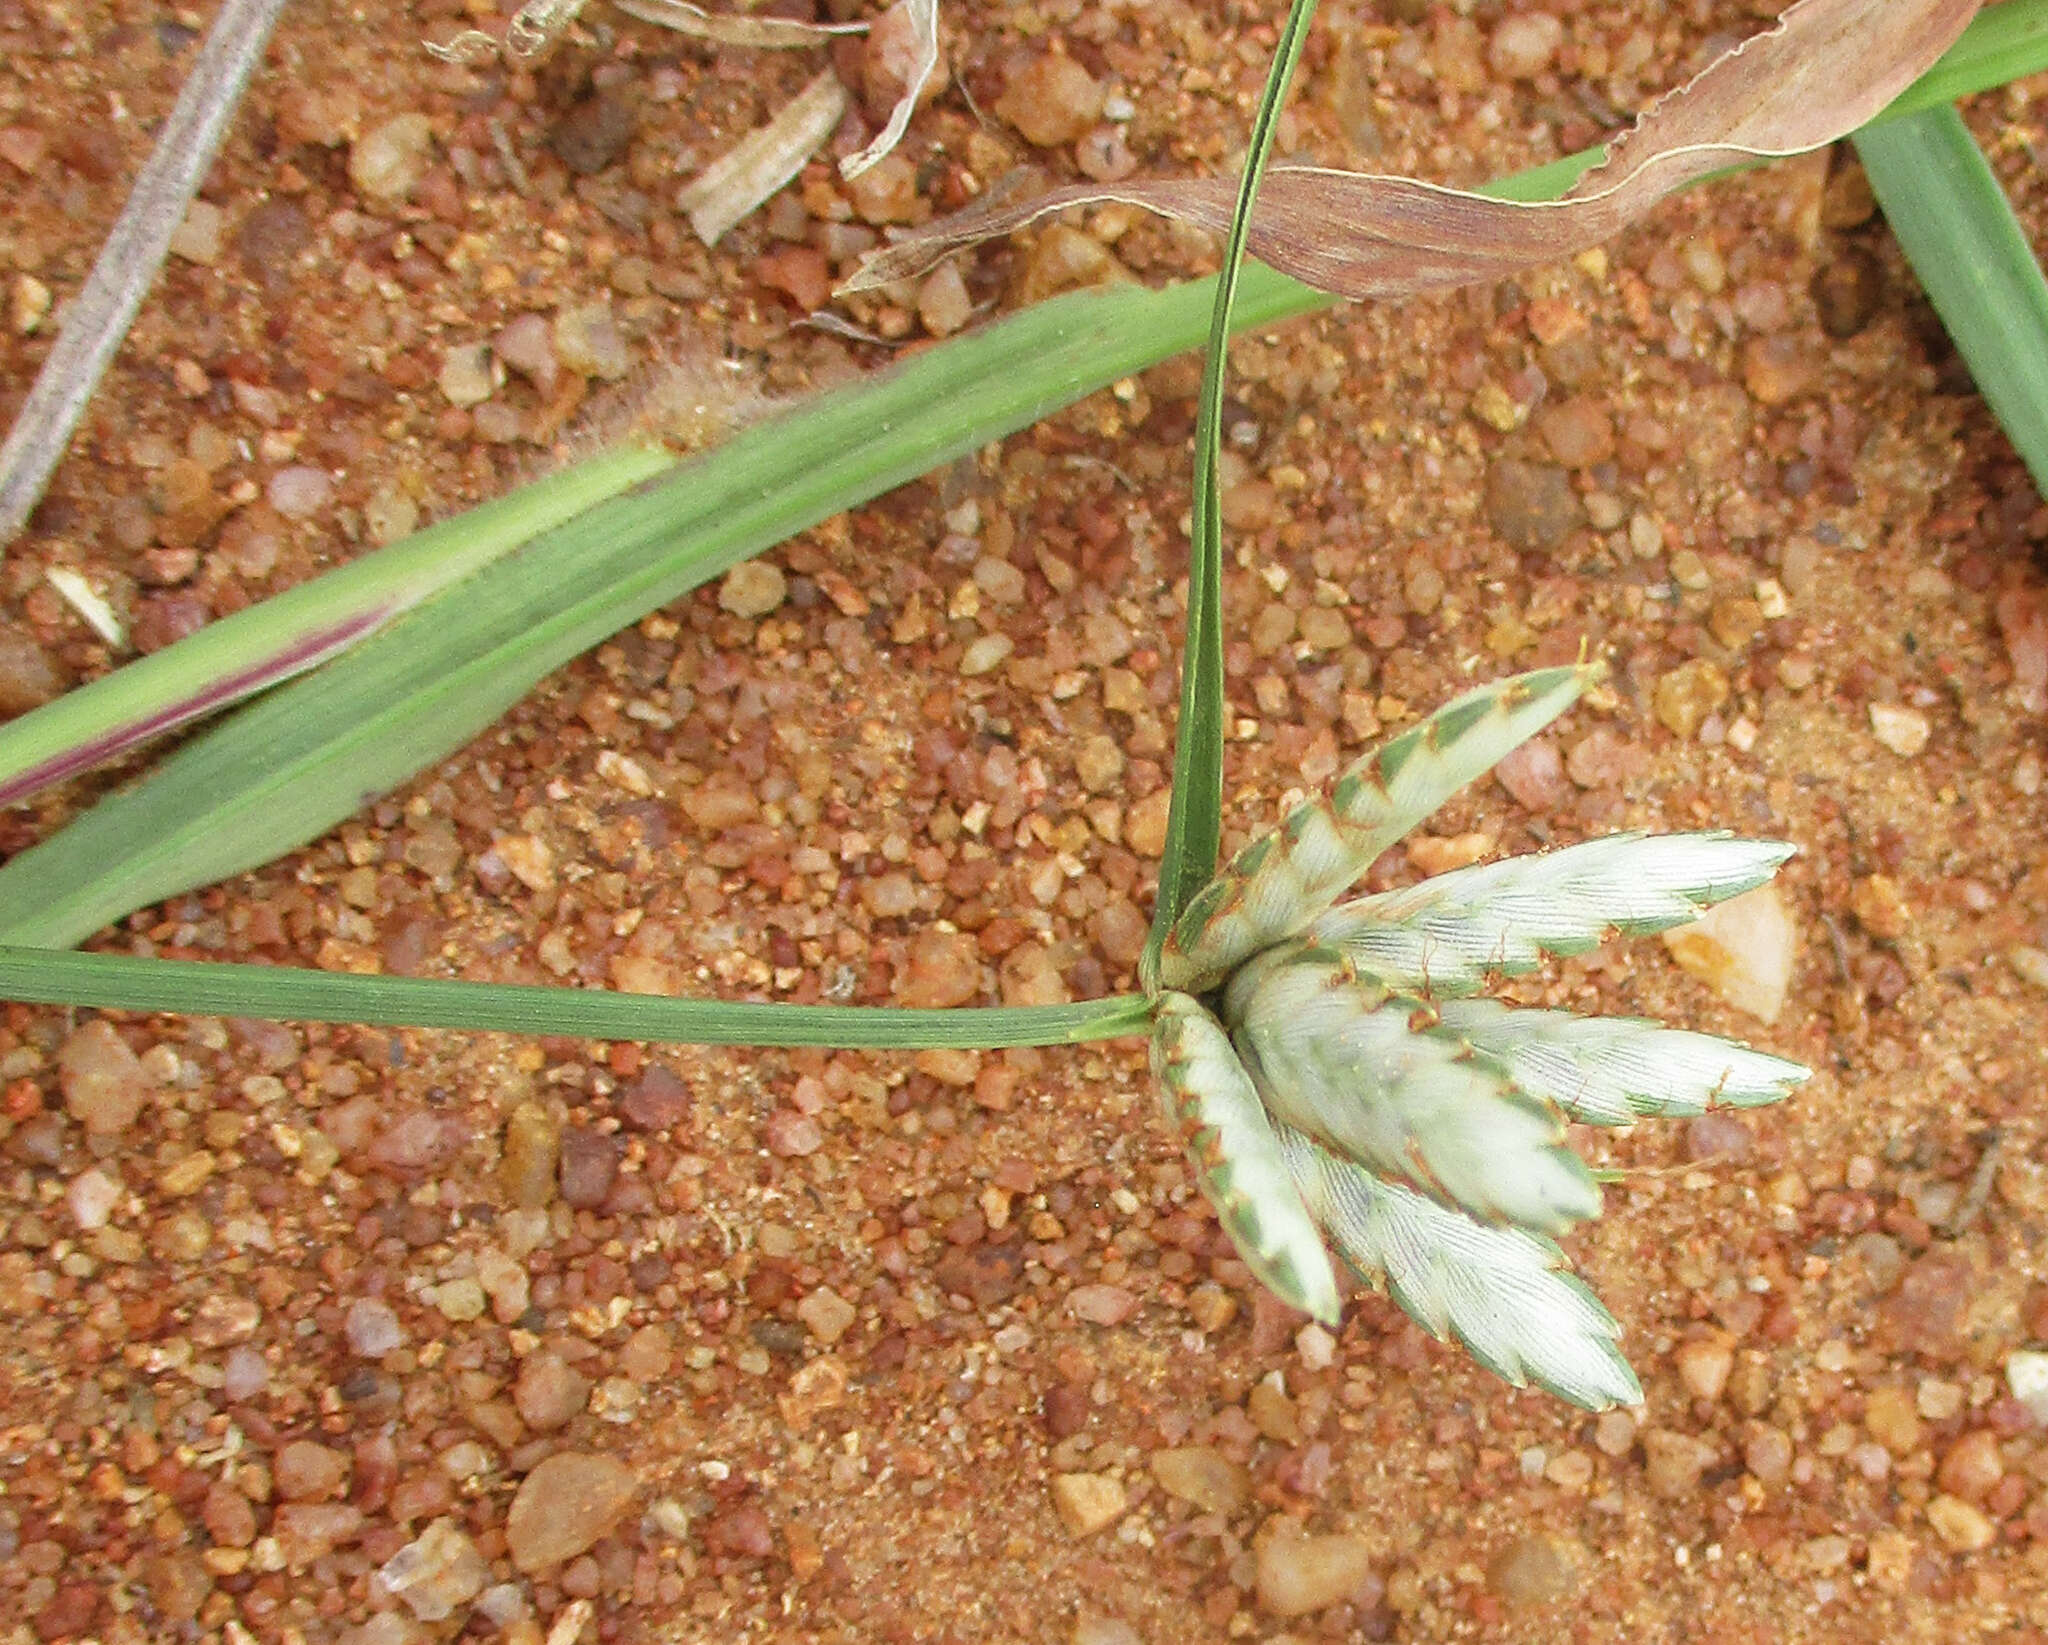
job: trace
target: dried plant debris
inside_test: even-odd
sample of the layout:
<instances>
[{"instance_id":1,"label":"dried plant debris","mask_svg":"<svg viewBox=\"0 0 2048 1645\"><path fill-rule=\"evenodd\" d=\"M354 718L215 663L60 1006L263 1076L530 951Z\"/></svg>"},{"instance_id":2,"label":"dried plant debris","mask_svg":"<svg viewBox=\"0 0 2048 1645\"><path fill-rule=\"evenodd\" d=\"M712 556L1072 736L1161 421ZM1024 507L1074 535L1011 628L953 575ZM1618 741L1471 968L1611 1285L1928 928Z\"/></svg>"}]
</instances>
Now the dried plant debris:
<instances>
[{"instance_id":1,"label":"dried plant debris","mask_svg":"<svg viewBox=\"0 0 2048 1645\"><path fill-rule=\"evenodd\" d=\"M1976 0L1799 0L1771 28L1724 53L1687 85L1658 102L1562 198L1544 203L1511 202L1412 179L1309 167L1275 166L1265 178L1250 239L1251 255L1313 286L1350 298L1382 298L1499 279L1608 240L1662 197L1717 170L1751 160L1799 153L1826 145L1873 118L1955 42L1978 8ZM1062 187L1024 204L977 205L872 254L846 287L863 290L920 274L954 251L1076 205L1120 201L1222 234L1229 226L1237 185L1234 176Z\"/></svg>"},{"instance_id":2,"label":"dried plant debris","mask_svg":"<svg viewBox=\"0 0 2048 1645\"><path fill-rule=\"evenodd\" d=\"M848 108L847 92L829 68L814 78L799 96L698 175L680 194L677 203L702 241L708 246L784 187L831 136Z\"/></svg>"},{"instance_id":3,"label":"dried plant debris","mask_svg":"<svg viewBox=\"0 0 2048 1645\"><path fill-rule=\"evenodd\" d=\"M575 22L588 0L527 0L509 21L502 41L485 31L477 29L464 30L443 43L427 42L429 53L446 61L462 63L487 62L501 53L514 60L528 60L539 56Z\"/></svg>"},{"instance_id":4,"label":"dried plant debris","mask_svg":"<svg viewBox=\"0 0 2048 1645\"><path fill-rule=\"evenodd\" d=\"M721 45L755 49L805 49L827 45L836 36L866 33L868 23L821 24L780 17L708 12L683 0L612 0L618 9L638 20Z\"/></svg>"},{"instance_id":5,"label":"dried plant debris","mask_svg":"<svg viewBox=\"0 0 2048 1645\"><path fill-rule=\"evenodd\" d=\"M1456 1338L1492 1371L1591 1409L1641 1401L1613 1317L1566 1269L1553 1238L1600 1213L1599 1185L1567 1141L1567 1121L1605 1125L1779 1101L1808 1075L1800 1065L1716 1038L1631 1019L1586 1019L1473 997L1492 979L1528 973L1548 955L1584 953L1610 937L1673 929L1771 878L1793 848L1719 833L1669 836L1629 833L1539 855L1454 871L1409 889L1335 903L1372 858L1573 703L1602 671L1584 664L1520 676L1474 690L1348 769L1326 797L1300 804L1275 833L1249 845L1181 915L1147 978L1156 995L1153 1063L1167 1108L1222 1225L1253 1272L1285 1301L1333 1323L1339 1306L1322 1238L1435 1336Z\"/></svg>"},{"instance_id":6,"label":"dried plant debris","mask_svg":"<svg viewBox=\"0 0 2048 1645\"><path fill-rule=\"evenodd\" d=\"M908 33L910 67L902 90L881 133L857 153L842 159L840 167L843 178L854 179L877 163L901 142L911 117L938 67L939 55L937 0L899 0L879 26L888 27L892 18L901 17Z\"/></svg>"}]
</instances>

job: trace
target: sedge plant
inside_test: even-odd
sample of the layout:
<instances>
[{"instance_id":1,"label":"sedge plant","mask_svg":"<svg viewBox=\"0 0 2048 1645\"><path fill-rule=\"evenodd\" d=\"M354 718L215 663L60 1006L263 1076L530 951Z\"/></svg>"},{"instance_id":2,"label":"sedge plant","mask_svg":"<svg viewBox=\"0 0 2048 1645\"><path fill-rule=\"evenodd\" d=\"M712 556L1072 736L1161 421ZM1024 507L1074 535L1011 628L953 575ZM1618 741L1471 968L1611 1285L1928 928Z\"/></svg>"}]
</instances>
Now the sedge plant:
<instances>
[{"instance_id":1,"label":"sedge plant","mask_svg":"<svg viewBox=\"0 0 2048 1645\"><path fill-rule=\"evenodd\" d=\"M993 1047L1148 1034L1164 1108L1225 1231L1255 1276L1286 1302L1334 1324L1343 1296L1329 1250L1438 1337L1454 1337L1495 1373L1592 1409L1641 1400L1614 1318L1568 1271L1555 1237L1599 1212L1600 1186L1566 1141L1567 1121L1601 1125L1779 1100L1806 1075L1796 1064L1717 1039L1640 1022L1510 1008L1483 997L1486 985L1607 939L1670 929L1769 878L1791 848L1714 833L1659 837L1631 834L1442 875L1413 888L1342 901L1369 864L1505 755L1565 712L1601 675L1597 661L1482 684L1361 759L1219 870L1224 699L1219 455L1227 343L1243 284L1245 243L1285 93L1308 32L1314 0L1295 0L1257 113L1220 275L1209 290L1208 351L1198 409L1182 698L1169 825L1140 995L1041 1009L914 1011L671 1000L399 978L356 978L9 946L0 949L0 996L19 1000L736 1044ZM633 497L564 520L591 545ZM346 657L387 661L413 614ZM474 710L448 688L448 729ZM493 614L509 646L514 611ZM1292 301L1263 293L1262 313Z\"/></svg>"}]
</instances>

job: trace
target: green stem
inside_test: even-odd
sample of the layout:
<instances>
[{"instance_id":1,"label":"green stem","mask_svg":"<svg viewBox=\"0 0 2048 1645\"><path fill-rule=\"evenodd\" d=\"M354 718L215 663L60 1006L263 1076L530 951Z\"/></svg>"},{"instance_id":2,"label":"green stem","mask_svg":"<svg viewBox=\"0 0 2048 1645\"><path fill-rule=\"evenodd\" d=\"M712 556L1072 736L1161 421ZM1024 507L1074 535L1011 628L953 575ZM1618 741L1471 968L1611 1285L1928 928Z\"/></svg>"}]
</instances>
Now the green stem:
<instances>
[{"instance_id":1,"label":"green stem","mask_svg":"<svg viewBox=\"0 0 2048 1645\"><path fill-rule=\"evenodd\" d=\"M1191 507L1189 588L1174 776L1154 920L1147 951L1148 963L1187 903L1215 872L1220 841L1225 700L1222 628L1222 543L1219 478L1220 436L1233 310L1243 273L1255 199L1274 145L1281 110L1308 35L1316 0L1293 0L1255 118L1216 287L1196 423Z\"/></svg>"},{"instance_id":2,"label":"green stem","mask_svg":"<svg viewBox=\"0 0 2048 1645\"><path fill-rule=\"evenodd\" d=\"M710 1001L444 979L340 975L299 969L0 947L0 999L26 1003L231 1017L568 1036L598 1040L740 1046L917 1049L1058 1046L1148 1033L1150 1008L1141 996L1127 995L1069 1005L936 1010Z\"/></svg>"}]
</instances>

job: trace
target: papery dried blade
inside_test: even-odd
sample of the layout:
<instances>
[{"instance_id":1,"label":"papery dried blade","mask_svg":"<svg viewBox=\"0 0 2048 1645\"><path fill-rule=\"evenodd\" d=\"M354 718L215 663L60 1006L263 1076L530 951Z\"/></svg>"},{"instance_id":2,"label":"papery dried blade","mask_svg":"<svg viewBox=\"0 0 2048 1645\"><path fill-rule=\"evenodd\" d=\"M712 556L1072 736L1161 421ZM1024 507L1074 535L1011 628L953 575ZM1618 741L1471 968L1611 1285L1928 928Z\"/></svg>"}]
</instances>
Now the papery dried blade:
<instances>
[{"instance_id":1,"label":"papery dried blade","mask_svg":"<svg viewBox=\"0 0 2048 1645\"><path fill-rule=\"evenodd\" d=\"M1605 672L1598 663L1515 675L1472 690L1353 764L1328 791L1293 808L1276 831L1247 845L1185 908L1160 950L1159 975L1163 985L1200 992L1216 987L1239 963L1306 926L1362 874L1376 857L1519 744L1548 725Z\"/></svg>"},{"instance_id":2,"label":"papery dried blade","mask_svg":"<svg viewBox=\"0 0 2048 1645\"><path fill-rule=\"evenodd\" d=\"M612 0L616 8L641 21L718 44L754 49L805 49L829 45L834 37L867 32L868 23L822 24L781 17L709 12L684 0Z\"/></svg>"},{"instance_id":3,"label":"papery dried blade","mask_svg":"<svg viewBox=\"0 0 2048 1645\"><path fill-rule=\"evenodd\" d=\"M1647 936L1692 922L1712 906L1765 883L1796 848L1783 842L1742 839L1721 831L1657 836L1633 831L1545 853L1524 855L1448 872L1407 888L1348 901L1313 921L1305 936L1338 949L1363 969L1392 985L1441 997L1477 992L1490 977L1521 975L1538 967L1546 956L1583 954L1613 936Z\"/></svg>"},{"instance_id":4,"label":"papery dried blade","mask_svg":"<svg viewBox=\"0 0 2048 1645\"><path fill-rule=\"evenodd\" d=\"M1321 1239L1282 1160L1270 1121L1224 1030L1196 1000L1170 991L1156 999L1151 1058L1168 1118L1183 1141L1202 1190L1217 1211L1219 1222L1254 1275L1283 1301L1335 1326L1341 1310L1334 1271Z\"/></svg>"},{"instance_id":5,"label":"papery dried blade","mask_svg":"<svg viewBox=\"0 0 2048 1645\"><path fill-rule=\"evenodd\" d=\"M900 0L890 13L900 12L910 20L915 53L912 71L882 131L860 151L841 160L841 176L851 181L872 167L900 143L925 88L937 68L939 53L937 0Z\"/></svg>"},{"instance_id":6,"label":"papery dried blade","mask_svg":"<svg viewBox=\"0 0 2048 1645\"><path fill-rule=\"evenodd\" d=\"M1643 1402L1640 1385L1618 1346L1620 1326L1588 1287L1568 1272L1554 1244L1518 1230L1491 1228L1345 1161L1285 1124L1277 1129L1283 1157L1304 1201L1357 1273L1384 1289L1411 1318L1437 1338L1455 1337L1486 1368L1516 1386L1537 1385L1572 1404L1594 1411Z\"/></svg>"},{"instance_id":7,"label":"papery dried blade","mask_svg":"<svg viewBox=\"0 0 2048 1645\"><path fill-rule=\"evenodd\" d=\"M709 166L680 192L677 203L702 241L708 246L784 187L830 137L847 110L846 91L829 68L815 77L798 97Z\"/></svg>"},{"instance_id":8,"label":"papery dried blade","mask_svg":"<svg viewBox=\"0 0 2048 1645\"><path fill-rule=\"evenodd\" d=\"M1570 1148L1557 1110L1517 1089L1500 1065L1436 1026L1433 1011L1421 1002L1359 984L1333 955L1292 945L1263 954L1233 977L1223 1010L1240 1056L1271 1116L1312 1136L1342 1156L1483 1219L1553 1234L1599 1214L1601 1193L1586 1166Z\"/></svg>"},{"instance_id":9,"label":"papery dried blade","mask_svg":"<svg viewBox=\"0 0 2048 1645\"><path fill-rule=\"evenodd\" d=\"M1810 150L1835 140L1877 115L1955 41L1977 9L1977 0L1799 0L1772 27L1725 54L1684 87L1659 101L1563 199L1519 204L1409 179L1303 167L1274 167L1265 181L1251 235L1251 251L1260 261L1319 288L1352 298L1397 296L1502 278L1522 268L1556 262L1610 238L1664 195L1690 182L1744 161ZM861 289L920 274L953 249L1011 231L1067 207L1115 200L1223 233L1229 222L1235 183L1220 177L1064 187L1025 205L994 209L969 208L869 257L845 289Z\"/></svg>"}]
</instances>

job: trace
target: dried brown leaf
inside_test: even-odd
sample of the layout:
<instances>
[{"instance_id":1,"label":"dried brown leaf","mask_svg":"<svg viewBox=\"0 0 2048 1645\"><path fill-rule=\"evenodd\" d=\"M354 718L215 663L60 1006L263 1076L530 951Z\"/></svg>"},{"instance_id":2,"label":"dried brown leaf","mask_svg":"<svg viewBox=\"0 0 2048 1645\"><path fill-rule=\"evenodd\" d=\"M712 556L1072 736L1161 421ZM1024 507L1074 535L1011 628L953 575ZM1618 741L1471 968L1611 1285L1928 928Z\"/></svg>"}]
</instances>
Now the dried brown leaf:
<instances>
[{"instance_id":1,"label":"dried brown leaf","mask_svg":"<svg viewBox=\"0 0 2048 1645\"><path fill-rule=\"evenodd\" d=\"M1769 29L1723 54L1687 85L1656 103L1564 197L1548 203L1509 202L1408 178L1276 165L1266 176L1249 240L1253 256L1310 285L1350 298L1389 297L1499 279L1531 266L1555 262L1610 238L1663 196L1707 175L1746 161L1800 153L1833 142L1876 116L1955 41L1978 8L1977 0L1799 0ZM1236 191L1233 177L1062 187L1027 203L973 206L869 257L845 289L857 291L918 275L952 251L1074 206L1119 201L1194 224L1221 236L1228 228Z\"/></svg>"}]
</instances>

